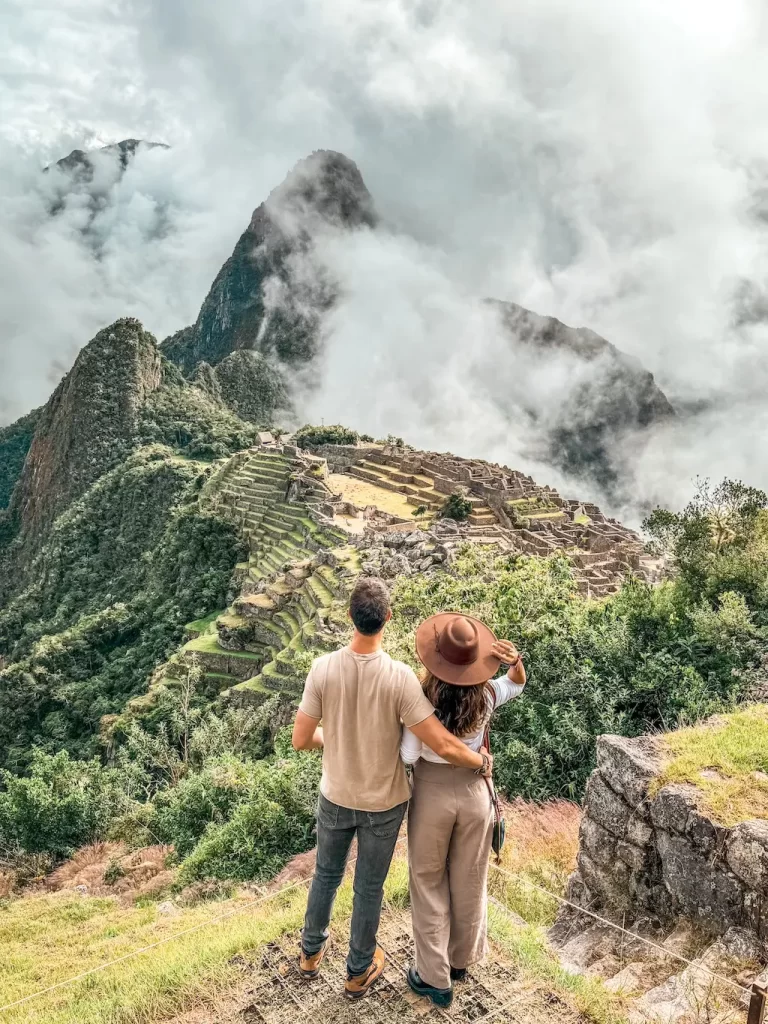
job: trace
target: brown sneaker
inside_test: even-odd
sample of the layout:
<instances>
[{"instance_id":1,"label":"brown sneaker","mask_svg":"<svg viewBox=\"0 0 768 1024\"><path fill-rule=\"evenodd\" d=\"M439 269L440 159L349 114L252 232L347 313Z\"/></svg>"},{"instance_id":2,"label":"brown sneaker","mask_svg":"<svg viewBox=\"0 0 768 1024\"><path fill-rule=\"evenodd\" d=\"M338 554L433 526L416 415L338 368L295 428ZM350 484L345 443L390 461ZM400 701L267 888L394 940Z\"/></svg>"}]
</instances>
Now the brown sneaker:
<instances>
[{"instance_id":1,"label":"brown sneaker","mask_svg":"<svg viewBox=\"0 0 768 1024\"><path fill-rule=\"evenodd\" d=\"M306 954L302 947L300 955L299 971L304 980L314 980L319 976L321 963L325 955L329 943L327 938L318 952L310 956Z\"/></svg>"},{"instance_id":2,"label":"brown sneaker","mask_svg":"<svg viewBox=\"0 0 768 1024\"><path fill-rule=\"evenodd\" d=\"M359 976L348 979L345 984L345 996L350 999L357 999L365 996L383 972L385 964L385 954L382 948L377 945L371 964L365 973Z\"/></svg>"}]
</instances>

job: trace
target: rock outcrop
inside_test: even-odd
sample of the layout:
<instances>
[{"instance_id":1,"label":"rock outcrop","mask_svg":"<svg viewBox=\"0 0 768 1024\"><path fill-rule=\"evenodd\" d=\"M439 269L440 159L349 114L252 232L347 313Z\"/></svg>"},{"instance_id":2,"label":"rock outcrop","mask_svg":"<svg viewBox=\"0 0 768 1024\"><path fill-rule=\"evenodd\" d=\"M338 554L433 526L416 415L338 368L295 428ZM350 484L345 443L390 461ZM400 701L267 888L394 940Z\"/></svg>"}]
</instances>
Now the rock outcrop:
<instances>
[{"instance_id":1,"label":"rock outcrop","mask_svg":"<svg viewBox=\"0 0 768 1024\"><path fill-rule=\"evenodd\" d=\"M50 196L50 214L55 215L64 210L71 195L79 208L85 200L90 214L90 222L83 228L86 235L94 217L109 204L110 194L139 152L154 149L167 149L166 144L135 139L126 139L114 144L87 151L76 149L55 163L44 168L44 172L47 176L44 186Z\"/></svg>"},{"instance_id":2,"label":"rock outcrop","mask_svg":"<svg viewBox=\"0 0 768 1024\"><path fill-rule=\"evenodd\" d=\"M90 151L76 149L66 156L45 168L44 172L49 173L52 166L69 176L78 183L93 181L98 162L104 159L113 160L121 170L125 170L140 149L167 148L166 144L135 139L127 139Z\"/></svg>"},{"instance_id":3,"label":"rock outcrop","mask_svg":"<svg viewBox=\"0 0 768 1024\"><path fill-rule=\"evenodd\" d=\"M215 280L195 322L164 341L163 352L189 376L203 363L215 367L242 350L253 350L299 373L321 349L323 319L339 298L339 286L316 253L316 242L329 233L377 226L372 198L356 165L342 154L320 150L301 162L255 211L251 221ZM531 454L576 475L587 476L604 489L616 488L622 469L616 446L628 434L674 415L672 408L648 371L590 330L573 328L509 302L486 300L498 313L501 326L510 338L509 360L520 367L522 386L513 399L531 427ZM232 409L253 419L241 386ZM537 395L533 382L547 380L546 393Z\"/></svg>"},{"instance_id":4,"label":"rock outcrop","mask_svg":"<svg viewBox=\"0 0 768 1024\"><path fill-rule=\"evenodd\" d=\"M205 390L216 400L221 402L243 419L261 425L271 424L276 416L289 407L290 403L286 381L278 369L258 351L239 350L226 357L214 367L205 362L198 363L192 381Z\"/></svg>"},{"instance_id":5,"label":"rock outcrop","mask_svg":"<svg viewBox=\"0 0 768 1024\"><path fill-rule=\"evenodd\" d=\"M768 939L768 820L743 821L725 828L703 810L702 793L690 784L655 785L665 757L661 741L647 738L631 739L611 735L600 737L597 748L598 766L588 781L581 828L578 867L569 884L569 899L579 906L628 923L645 920L663 927L682 917L698 923L714 934L725 934L731 928L745 929L762 940Z\"/></svg>"}]
</instances>

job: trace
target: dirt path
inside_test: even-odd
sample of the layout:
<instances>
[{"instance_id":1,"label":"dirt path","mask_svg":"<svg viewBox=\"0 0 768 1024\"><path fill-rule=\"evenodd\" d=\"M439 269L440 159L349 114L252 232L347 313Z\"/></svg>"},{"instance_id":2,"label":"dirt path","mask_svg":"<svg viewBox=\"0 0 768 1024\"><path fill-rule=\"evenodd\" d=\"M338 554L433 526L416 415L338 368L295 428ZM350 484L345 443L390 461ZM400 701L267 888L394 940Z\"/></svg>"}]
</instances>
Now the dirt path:
<instances>
[{"instance_id":1,"label":"dirt path","mask_svg":"<svg viewBox=\"0 0 768 1024\"><path fill-rule=\"evenodd\" d=\"M345 971L347 924L336 926L320 978L310 984L303 981L297 972L298 934L294 933L242 960L243 982L214 1005L189 1012L166 1024L416 1024L427 1019L441 1020L448 1024L464 1022L495 1024L550 1024L555 1016L559 1024L578 1024L585 1019L545 987L524 980L515 966L494 946L485 962L472 969L467 981L457 985L452 1008L441 1011L414 995L407 986L404 973L414 957L409 914L388 910L383 916L379 939L387 954L386 972L370 995L360 1002L348 1002L342 994Z\"/></svg>"}]
</instances>

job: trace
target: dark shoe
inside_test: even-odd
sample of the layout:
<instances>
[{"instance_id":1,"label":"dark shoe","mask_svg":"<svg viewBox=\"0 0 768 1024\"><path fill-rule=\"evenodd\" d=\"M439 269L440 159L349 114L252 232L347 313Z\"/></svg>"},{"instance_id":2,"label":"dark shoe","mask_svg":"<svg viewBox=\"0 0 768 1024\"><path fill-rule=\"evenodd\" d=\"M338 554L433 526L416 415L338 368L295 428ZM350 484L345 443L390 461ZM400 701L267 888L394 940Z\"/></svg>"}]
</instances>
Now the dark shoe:
<instances>
[{"instance_id":1,"label":"dark shoe","mask_svg":"<svg viewBox=\"0 0 768 1024\"><path fill-rule=\"evenodd\" d=\"M306 954L303 948L301 949L299 969L301 975L304 980L314 980L319 976L321 963L324 957L328 944L327 938L321 948L317 953L310 955Z\"/></svg>"},{"instance_id":2,"label":"dark shoe","mask_svg":"<svg viewBox=\"0 0 768 1024\"><path fill-rule=\"evenodd\" d=\"M453 1000L453 988L441 989L430 986L423 981L414 967L408 969L407 980L410 987L417 995L428 998L438 1007L446 1008L450 1006Z\"/></svg>"},{"instance_id":3,"label":"dark shoe","mask_svg":"<svg viewBox=\"0 0 768 1024\"><path fill-rule=\"evenodd\" d=\"M467 968L458 968L450 967L450 976L452 981L464 981L467 976Z\"/></svg>"},{"instance_id":4,"label":"dark shoe","mask_svg":"<svg viewBox=\"0 0 768 1024\"><path fill-rule=\"evenodd\" d=\"M377 945L370 967L361 975L349 978L345 983L344 995L350 999L359 999L366 995L373 985L383 972L385 964L385 954L382 948Z\"/></svg>"}]
</instances>

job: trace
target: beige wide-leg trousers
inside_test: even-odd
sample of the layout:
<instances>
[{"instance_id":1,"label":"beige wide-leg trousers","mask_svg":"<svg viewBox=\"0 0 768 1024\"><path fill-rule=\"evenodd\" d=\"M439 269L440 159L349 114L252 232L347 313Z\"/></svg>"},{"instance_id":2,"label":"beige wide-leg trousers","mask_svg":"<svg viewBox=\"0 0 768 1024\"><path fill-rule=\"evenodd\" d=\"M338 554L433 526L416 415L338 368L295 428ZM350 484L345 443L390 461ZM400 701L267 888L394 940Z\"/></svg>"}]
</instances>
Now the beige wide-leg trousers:
<instances>
[{"instance_id":1,"label":"beige wide-leg trousers","mask_svg":"<svg viewBox=\"0 0 768 1024\"><path fill-rule=\"evenodd\" d=\"M443 990L451 986L450 967L464 968L482 959L487 949L487 876L493 829L493 810L486 781L467 769L420 760L415 766L413 792L409 810L408 831L410 891L417 972L425 983Z\"/></svg>"}]
</instances>

